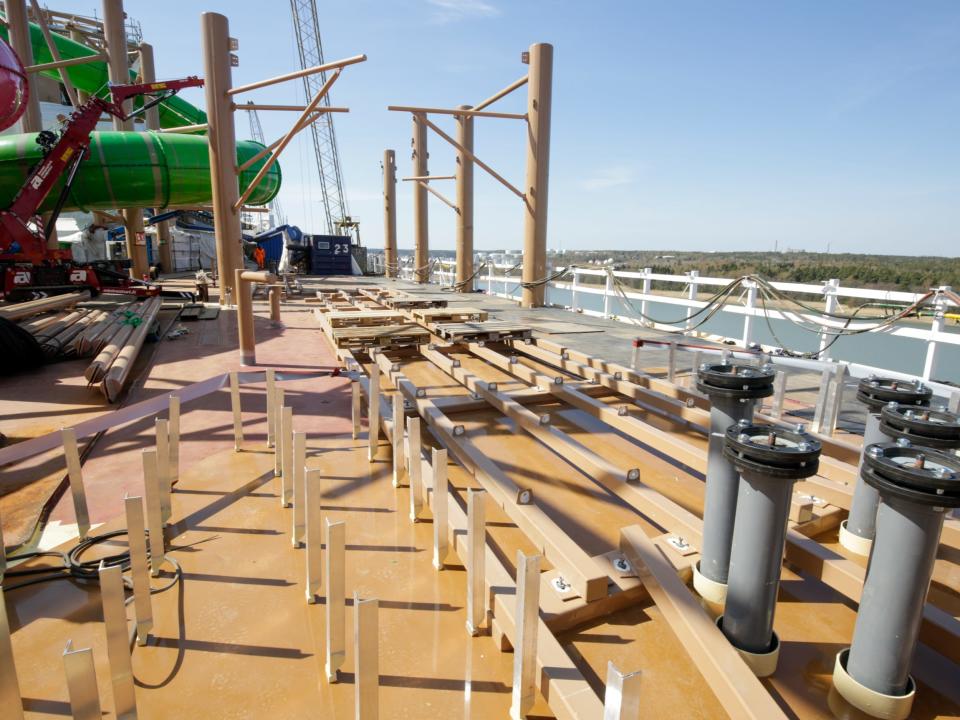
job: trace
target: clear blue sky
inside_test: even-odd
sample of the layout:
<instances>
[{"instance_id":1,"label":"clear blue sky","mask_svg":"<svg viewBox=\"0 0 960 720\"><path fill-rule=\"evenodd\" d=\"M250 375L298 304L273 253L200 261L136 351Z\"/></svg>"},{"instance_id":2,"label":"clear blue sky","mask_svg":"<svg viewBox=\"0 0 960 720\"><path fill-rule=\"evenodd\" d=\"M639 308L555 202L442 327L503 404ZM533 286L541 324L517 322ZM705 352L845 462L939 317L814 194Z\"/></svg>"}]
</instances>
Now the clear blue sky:
<instances>
[{"instance_id":1,"label":"clear blue sky","mask_svg":"<svg viewBox=\"0 0 960 720\"><path fill-rule=\"evenodd\" d=\"M369 62L346 70L331 95L352 112L335 118L350 208L361 221L365 244L382 246L381 157L384 148L396 148L400 172L409 175L410 118L384 109L389 104L454 105L477 102L525 73L519 55L531 42L552 42L556 50L550 197L549 247L558 248L770 249L774 246L836 251L956 255L960 237L960 3L953 1L724 2L451 0L318 0L327 59L367 53ZM297 63L287 2L127 0L127 10L155 46L159 76L202 73L198 13L205 8L230 16L232 34L240 40L238 84L294 69ZM518 199L477 169L476 240L477 249L518 248L522 242L522 210ZM304 229L322 232L319 189L307 134L281 159L285 178L280 200L291 219ZM476 154L520 187L524 180L524 130L516 120L477 120ZM453 248L454 217L447 207L431 197L431 245ZM406 182L398 186L400 248L412 247L411 197ZM258 101L302 102L302 84L294 83L249 94ZM432 173L452 174L454 154L438 137L430 136ZM262 113L268 141L284 132L290 114ZM98 5L88 0L49 2L50 7L90 14ZM525 110L525 90L497 104L508 112ZM247 137L246 116L237 115L238 137ZM184 95L202 106L202 94Z\"/></svg>"}]
</instances>

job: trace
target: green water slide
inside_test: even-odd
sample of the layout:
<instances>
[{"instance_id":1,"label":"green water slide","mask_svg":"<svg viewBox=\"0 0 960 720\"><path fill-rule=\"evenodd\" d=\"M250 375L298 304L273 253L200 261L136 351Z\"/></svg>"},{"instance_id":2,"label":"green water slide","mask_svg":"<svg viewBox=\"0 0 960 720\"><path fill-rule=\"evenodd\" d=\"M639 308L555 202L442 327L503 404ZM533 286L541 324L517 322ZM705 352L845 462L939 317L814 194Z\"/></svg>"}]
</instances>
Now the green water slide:
<instances>
[{"instance_id":1,"label":"green water slide","mask_svg":"<svg viewBox=\"0 0 960 720\"><path fill-rule=\"evenodd\" d=\"M93 132L89 156L81 166L64 210L106 210L127 207L150 207L159 209L171 206L205 205L211 203L212 193L207 139L205 135L144 132ZM35 133L0 136L0 207L8 206L42 155ZM104 97L108 96L108 72L106 62L95 61L66 68L70 80L78 90ZM206 123L206 113L175 95L159 105L161 127L167 128ZM250 198L248 204L267 204L279 191L282 176L278 164L274 164ZM63 36L52 35L62 60L95 55L96 51ZM35 63L40 64L54 61L38 25L30 24L30 31ZM264 146L252 141L237 142L238 165L260 152ZM239 181L241 194L265 162L265 157L242 173ZM62 188L62 179L39 208L43 211L51 209ZM42 74L59 81L59 71L53 70ZM0 38L8 39L8 28L0 24ZM131 70L131 82L136 78Z\"/></svg>"}]
</instances>

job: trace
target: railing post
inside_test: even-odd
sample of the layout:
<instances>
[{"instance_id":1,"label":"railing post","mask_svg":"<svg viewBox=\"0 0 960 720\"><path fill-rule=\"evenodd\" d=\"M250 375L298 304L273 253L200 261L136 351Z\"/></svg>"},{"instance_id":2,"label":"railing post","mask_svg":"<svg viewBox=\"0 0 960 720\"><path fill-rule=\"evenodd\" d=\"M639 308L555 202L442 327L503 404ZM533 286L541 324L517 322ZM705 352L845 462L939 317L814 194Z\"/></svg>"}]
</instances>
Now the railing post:
<instances>
[{"instance_id":1,"label":"railing post","mask_svg":"<svg viewBox=\"0 0 960 720\"><path fill-rule=\"evenodd\" d=\"M137 644L141 646L146 645L153 623L145 523L142 497L125 497L125 509L130 560L130 570L133 586Z\"/></svg>"},{"instance_id":2,"label":"railing post","mask_svg":"<svg viewBox=\"0 0 960 720\"><path fill-rule=\"evenodd\" d=\"M321 588L323 563L322 550L323 536L322 511L321 474L320 470L308 470L305 474L306 534L306 599L309 604L315 604Z\"/></svg>"},{"instance_id":3,"label":"railing post","mask_svg":"<svg viewBox=\"0 0 960 720\"><path fill-rule=\"evenodd\" d=\"M116 715L118 719L136 717L137 713L134 681L132 668L121 567L118 565L106 566L102 560L99 569L99 580L105 629L107 640L107 649Z\"/></svg>"},{"instance_id":4,"label":"railing post","mask_svg":"<svg viewBox=\"0 0 960 720\"><path fill-rule=\"evenodd\" d=\"M944 331L945 320L944 316L946 308L946 304L942 294L937 296L934 308L934 316L931 323L930 338L927 342L927 349L922 376L924 380L930 380L936 371L939 346L937 336ZM944 286L938 289L942 291L949 291L953 289L948 286Z\"/></svg>"},{"instance_id":5,"label":"railing post","mask_svg":"<svg viewBox=\"0 0 960 720\"><path fill-rule=\"evenodd\" d=\"M571 285L571 308L574 313L579 311L577 302L578 298L577 296L578 292L579 276L578 270L574 267Z\"/></svg>"},{"instance_id":6,"label":"railing post","mask_svg":"<svg viewBox=\"0 0 960 720\"><path fill-rule=\"evenodd\" d=\"M355 379L351 381L351 403L352 425L352 438L355 440L359 438L361 429L361 393L359 381Z\"/></svg>"},{"instance_id":7,"label":"railing post","mask_svg":"<svg viewBox=\"0 0 960 720\"><path fill-rule=\"evenodd\" d=\"M275 439L275 419L276 382L275 371L272 367L266 370L266 388L267 430L267 447L270 448L274 447Z\"/></svg>"},{"instance_id":8,"label":"railing post","mask_svg":"<svg viewBox=\"0 0 960 720\"><path fill-rule=\"evenodd\" d=\"M172 508L170 471L169 428L167 419L157 418L155 422L155 435L157 459L157 476L160 490L161 510L161 518L164 525L168 525L172 515Z\"/></svg>"},{"instance_id":9,"label":"railing post","mask_svg":"<svg viewBox=\"0 0 960 720\"><path fill-rule=\"evenodd\" d=\"M688 300L693 301L697 300L697 279L699 276L699 271L695 270L692 270L687 273L689 283L688 292ZM686 312L685 332L690 332L693 324L692 317L694 311L694 307L688 306Z\"/></svg>"},{"instance_id":10,"label":"railing post","mask_svg":"<svg viewBox=\"0 0 960 720\"><path fill-rule=\"evenodd\" d=\"M238 375L236 372L230 372L230 389L235 445L235 451L240 452L243 441L242 411Z\"/></svg>"},{"instance_id":11,"label":"railing post","mask_svg":"<svg viewBox=\"0 0 960 720\"><path fill-rule=\"evenodd\" d=\"M836 313L838 303L837 292L840 283L840 279L830 279L825 284L823 289L824 297L824 314ZM833 335L825 327L820 334L818 358L823 360L827 360L831 359L831 354L828 348L829 343L833 339Z\"/></svg>"},{"instance_id":12,"label":"railing post","mask_svg":"<svg viewBox=\"0 0 960 720\"><path fill-rule=\"evenodd\" d=\"M292 407L281 407L281 432L282 438L280 442L282 449L281 478L281 490L280 497L281 507L292 507L292 492L294 452L293 443L293 412Z\"/></svg>"},{"instance_id":13,"label":"railing post","mask_svg":"<svg viewBox=\"0 0 960 720\"><path fill-rule=\"evenodd\" d=\"M293 521L291 541L294 548L301 548L305 542L306 504L305 477L306 467L306 432L296 431L293 434L293 466L292 471Z\"/></svg>"},{"instance_id":14,"label":"railing post","mask_svg":"<svg viewBox=\"0 0 960 720\"><path fill-rule=\"evenodd\" d=\"M393 436L392 440L393 450L393 487L398 488L402 483L405 465L404 448L405 425L404 402L400 392L396 392L393 397L392 407L393 411Z\"/></svg>"},{"instance_id":15,"label":"railing post","mask_svg":"<svg viewBox=\"0 0 960 720\"><path fill-rule=\"evenodd\" d=\"M169 395L168 420L169 446L169 485L172 492L172 486L179 480L180 436L180 397L175 395Z\"/></svg>"},{"instance_id":16,"label":"railing post","mask_svg":"<svg viewBox=\"0 0 960 720\"><path fill-rule=\"evenodd\" d=\"M610 303L613 292L613 270L608 268L605 281L604 295L603 312L604 318L611 318Z\"/></svg>"},{"instance_id":17,"label":"railing post","mask_svg":"<svg viewBox=\"0 0 960 720\"><path fill-rule=\"evenodd\" d=\"M282 446L283 442L282 435L282 409L284 405L284 392L283 388L277 388L274 403L274 477L279 477L282 473L282 463L283 453Z\"/></svg>"},{"instance_id":18,"label":"railing post","mask_svg":"<svg viewBox=\"0 0 960 720\"><path fill-rule=\"evenodd\" d=\"M380 382L380 369L375 357L370 373L368 389L369 400L368 413L368 442L368 459L371 463L375 460L378 450L379 438Z\"/></svg>"},{"instance_id":19,"label":"railing post","mask_svg":"<svg viewBox=\"0 0 960 720\"><path fill-rule=\"evenodd\" d=\"M652 285L652 280L650 276L652 273L652 269L648 267L642 270L644 276L643 279L642 291L645 296L649 295L651 293ZM645 326L652 326L652 322L647 319L648 311L648 301L645 297L641 302L641 306L640 309L643 316L641 319L641 323Z\"/></svg>"},{"instance_id":20,"label":"railing post","mask_svg":"<svg viewBox=\"0 0 960 720\"><path fill-rule=\"evenodd\" d=\"M746 305L747 312L744 315L742 344L745 349L750 347L753 340L753 335L754 313L756 308L758 288L756 282L751 280L748 280L743 283L747 290Z\"/></svg>"},{"instance_id":21,"label":"railing post","mask_svg":"<svg viewBox=\"0 0 960 720\"><path fill-rule=\"evenodd\" d=\"M420 416L408 418L408 438L409 446L408 471L410 500L409 505L409 518L411 522L417 522L422 509L422 477Z\"/></svg>"},{"instance_id":22,"label":"railing post","mask_svg":"<svg viewBox=\"0 0 960 720\"><path fill-rule=\"evenodd\" d=\"M63 660L71 712L74 720L101 720L102 712L92 650L91 648L73 649L72 641L68 640L63 653Z\"/></svg>"},{"instance_id":23,"label":"railing post","mask_svg":"<svg viewBox=\"0 0 960 720\"><path fill-rule=\"evenodd\" d=\"M495 294L493 286L494 268L494 263L488 263L488 268L487 293L491 295Z\"/></svg>"},{"instance_id":24,"label":"railing post","mask_svg":"<svg viewBox=\"0 0 960 720\"><path fill-rule=\"evenodd\" d=\"M378 611L379 603L377 599L361 599L359 592L355 592L353 597L355 619L354 624L355 654L355 720L377 720L379 713L378 697L379 681L379 634Z\"/></svg>"}]
</instances>

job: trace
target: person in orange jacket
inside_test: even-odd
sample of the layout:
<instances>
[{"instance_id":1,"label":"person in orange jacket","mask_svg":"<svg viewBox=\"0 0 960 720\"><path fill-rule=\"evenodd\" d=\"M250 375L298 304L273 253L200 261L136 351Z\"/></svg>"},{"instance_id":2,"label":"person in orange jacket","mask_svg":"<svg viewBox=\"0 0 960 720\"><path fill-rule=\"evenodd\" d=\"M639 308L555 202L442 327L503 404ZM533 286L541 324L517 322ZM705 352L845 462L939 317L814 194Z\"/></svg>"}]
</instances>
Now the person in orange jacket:
<instances>
[{"instance_id":1,"label":"person in orange jacket","mask_svg":"<svg viewBox=\"0 0 960 720\"><path fill-rule=\"evenodd\" d=\"M253 257L259 269L264 269L265 265L265 252L262 246L258 245L253 252Z\"/></svg>"}]
</instances>

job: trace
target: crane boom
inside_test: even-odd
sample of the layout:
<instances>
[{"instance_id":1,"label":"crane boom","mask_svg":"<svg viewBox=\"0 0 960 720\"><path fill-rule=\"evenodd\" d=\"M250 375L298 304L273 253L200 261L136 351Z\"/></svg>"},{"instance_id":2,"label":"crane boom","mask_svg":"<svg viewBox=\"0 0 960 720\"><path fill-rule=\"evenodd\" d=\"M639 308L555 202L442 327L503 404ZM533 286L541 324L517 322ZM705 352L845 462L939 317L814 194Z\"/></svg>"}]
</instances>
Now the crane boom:
<instances>
[{"instance_id":1,"label":"crane boom","mask_svg":"<svg viewBox=\"0 0 960 720\"><path fill-rule=\"evenodd\" d=\"M343 179L332 114L327 112L310 126L321 187L328 234L338 234L344 219L349 220L349 213L343 186ZM291 0L291 9L301 68L307 68L323 64L324 60L315 0ZM327 73L309 74L303 78L307 99L311 99L327 80ZM326 106L331 106L328 93L321 102Z\"/></svg>"}]
</instances>

